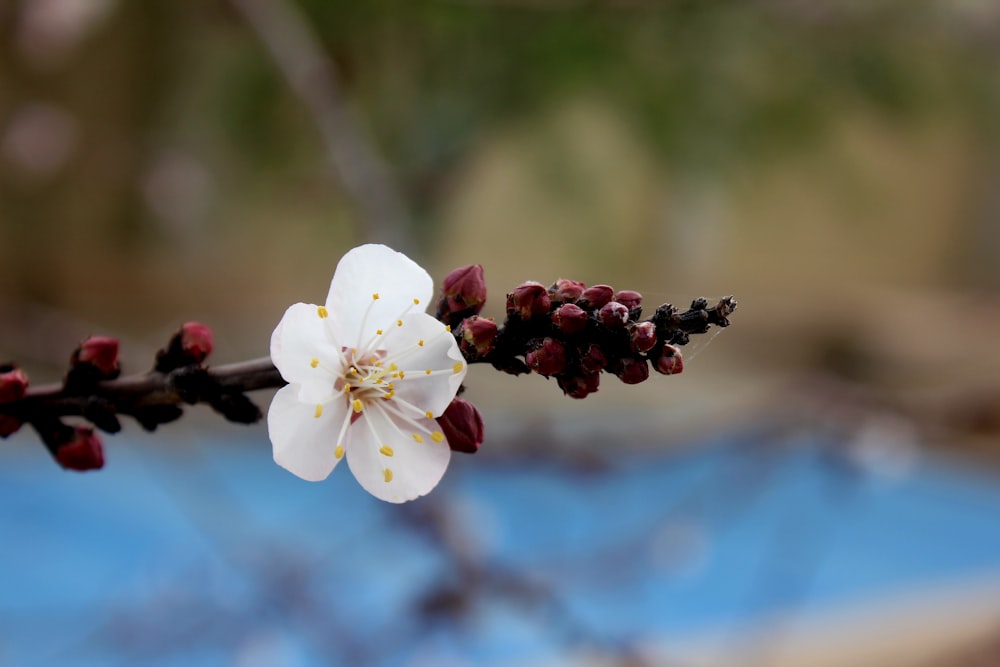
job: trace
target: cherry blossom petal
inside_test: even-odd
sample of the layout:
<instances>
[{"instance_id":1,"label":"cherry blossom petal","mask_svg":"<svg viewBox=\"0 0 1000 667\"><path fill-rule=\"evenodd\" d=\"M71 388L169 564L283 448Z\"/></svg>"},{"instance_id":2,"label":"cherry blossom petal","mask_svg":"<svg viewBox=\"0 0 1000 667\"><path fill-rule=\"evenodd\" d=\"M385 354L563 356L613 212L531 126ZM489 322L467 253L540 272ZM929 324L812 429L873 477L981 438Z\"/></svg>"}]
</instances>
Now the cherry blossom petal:
<instances>
[{"instance_id":1,"label":"cherry blossom petal","mask_svg":"<svg viewBox=\"0 0 1000 667\"><path fill-rule=\"evenodd\" d=\"M424 419L413 421L390 415L378 406L372 406L352 427L347 453L349 467L363 488L376 497L387 502L400 503L415 499L428 493L438 484L448 466L451 451L444 437L433 420Z\"/></svg>"},{"instance_id":2,"label":"cherry blossom petal","mask_svg":"<svg viewBox=\"0 0 1000 667\"><path fill-rule=\"evenodd\" d=\"M326 301L326 307L330 314L330 326L336 339L348 347L360 347L379 329L392 325L407 311L423 312L433 295L433 281L426 271L406 256L383 245L370 244L354 248L343 256L336 269Z\"/></svg>"},{"instance_id":3,"label":"cherry blossom petal","mask_svg":"<svg viewBox=\"0 0 1000 667\"><path fill-rule=\"evenodd\" d=\"M342 374L344 365L338 347L331 337L326 321L329 317L321 317L320 307L310 304L298 303L289 307L271 336L271 359L285 380L296 386L300 400L311 404L329 399L332 395L335 381Z\"/></svg>"},{"instance_id":4,"label":"cherry blossom petal","mask_svg":"<svg viewBox=\"0 0 1000 667\"><path fill-rule=\"evenodd\" d=\"M294 384L281 388L275 395L268 411L268 431L273 447L274 461L297 476L308 481L320 481L326 478L339 461L335 453L337 445L336 439L343 425L348 418L348 409L346 401L336 400L321 405L305 403L299 400Z\"/></svg>"}]
</instances>

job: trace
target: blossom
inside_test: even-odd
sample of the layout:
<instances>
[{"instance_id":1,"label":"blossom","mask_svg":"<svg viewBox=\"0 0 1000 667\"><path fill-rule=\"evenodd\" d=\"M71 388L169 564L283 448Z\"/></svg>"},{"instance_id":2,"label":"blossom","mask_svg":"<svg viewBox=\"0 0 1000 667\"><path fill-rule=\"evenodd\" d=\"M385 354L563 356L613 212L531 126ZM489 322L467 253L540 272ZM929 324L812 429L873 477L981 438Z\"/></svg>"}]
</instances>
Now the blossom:
<instances>
[{"instance_id":1,"label":"blossom","mask_svg":"<svg viewBox=\"0 0 1000 667\"><path fill-rule=\"evenodd\" d=\"M288 384L277 392L268 411L268 428L276 463L309 482L324 480L343 458L363 488L384 501L404 502L426 494L435 487L447 469L451 448L435 419L441 416L454 398L466 374L466 363L449 328L423 311L432 296L433 283L426 271L407 257L382 245L365 245L349 251L338 263L324 306L298 303L289 307L271 336L271 359Z\"/></svg>"}]
</instances>

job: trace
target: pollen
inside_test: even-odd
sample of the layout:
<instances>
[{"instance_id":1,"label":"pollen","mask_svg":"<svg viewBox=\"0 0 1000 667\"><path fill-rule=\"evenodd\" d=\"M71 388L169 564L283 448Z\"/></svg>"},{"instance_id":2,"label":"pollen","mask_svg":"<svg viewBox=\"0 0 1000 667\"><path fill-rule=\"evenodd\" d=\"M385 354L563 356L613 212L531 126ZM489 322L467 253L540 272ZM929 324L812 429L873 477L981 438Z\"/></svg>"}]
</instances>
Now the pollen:
<instances>
[{"instance_id":1,"label":"pollen","mask_svg":"<svg viewBox=\"0 0 1000 667\"><path fill-rule=\"evenodd\" d=\"M393 474L391 470L392 469L386 468L383 472L384 481L387 483L391 482L393 478Z\"/></svg>"},{"instance_id":2,"label":"pollen","mask_svg":"<svg viewBox=\"0 0 1000 667\"><path fill-rule=\"evenodd\" d=\"M352 388L350 384L345 384L344 389L345 393L349 393L350 392Z\"/></svg>"},{"instance_id":3,"label":"pollen","mask_svg":"<svg viewBox=\"0 0 1000 667\"><path fill-rule=\"evenodd\" d=\"M430 375L432 374L432 370L430 369L426 369L425 372L426 375Z\"/></svg>"},{"instance_id":4,"label":"pollen","mask_svg":"<svg viewBox=\"0 0 1000 667\"><path fill-rule=\"evenodd\" d=\"M424 442L423 438L420 434L416 433L413 433L412 436L415 442L420 443Z\"/></svg>"},{"instance_id":5,"label":"pollen","mask_svg":"<svg viewBox=\"0 0 1000 667\"><path fill-rule=\"evenodd\" d=\"M319 364L319 359L314 357L310 362L310 366L313 368L317 368Z\"/></svg>"},{"instance_id":6,"label":"pollen","mask_svg":"<svg viewBox=\"0 0 1000 667\"><path fill-rule=\"evenodd\" d=\"M431 419L435 418L434 417L433 413L430 411L426 411L425 414L426 418Z\"/></svg>"},{"instance_id":7,"label":"pollen","mask_svg":"<svg viewBox=\"0 0 1000 667\"><path fill-rule=\"evenodd\" d=\"M337 460L341 459L344 455L345 451L343 445L337 445L334 451L334 455Z\"/></svg>"},{"instance_id":8,"label":"pollen","mask_svg":"<svg viewBox=\"0 0 1000 667\"><path fill-rule=\"evenodd\" d=\"M460 373L463 369L465 365L461 362L456 362L453 366L453 372L456 374Z\"/></svg>"},{"instance_id":9,"label":"pollen","mask_svg":"<svg viewBox=\"0 0 1000 667\"><path fill-rule=\"evenodd\" d=\"M317 311L318 317L322 319L328 317L329 313L326 307L322 306L318 306Z\"/></svg>"},{"instance_id":10,"label":"pollen","mask_svg":"<svg viewBox=\"0 0 1000 667\"><path fill-rule=\"evenodd\" d=\"M403 323L401 319L398 319L396 325L397 323L397 327L402 327Z\"/></svg>"},{"instance_id":11,"label":"pollen","mask_svg":"<svg viewBox=\"0 0 1000 667\"><path fill-rule=\"evenodd\" d=\"M363 409L363 402L359 399L355 399L352 403L352 408L355 413L361 413Z\"/></svg>"},{"instance_id":12,"label":"pollen","mask_svg":"<svg viewBox=\"0 0 1000 667\"><path fill-rule=\"evenodd\" d=\"M413 302L415 305L419 305L420 304L420 300L418 298L414 298L413 301Z\"/></svg>"},{"instance_id":13,"label":"pollen","mask_svg":"<svg viewBox=\"0 0 1000 667\"><path fill-rule=\"evenodd\" d=\"M317 418L321 417L323 412L323 407L321 404L317 404L315 408L314 417Z\"/></svg>"},{"instance_id":14,"label":"pollen","mask_svg":"<svg viewBox=\"0 0 1000 667\"><path fill-rule=\"evenodd\" d=\"M421 340L418 341L418 346L423 347L425 342L422 338Z\"/></svg>"},{"instance_id":15,"label":"pollen","mask_svg":"<svg viewBox=\"0 0 1000 667\"><path fill-rule=\"evenodd\" d=\"M376 335L381 335L383 334L383 330L381 329L377 329L376 331Z\"/></svg>"},{"instance_id":16,"label":"pollen","mask_svg":"<svg viewBox=\"0 0 1000 667\"><path fill-rule=\"evenodd\" d=\"M431 437L433 441L439 443L443 442L445 438L443 433L440 431L435 431L431 433Z\"/></svg>"},{"instance_id":17,"label":"pollen","mask_svg":"<svg viewBox=\"0 0 1000 667\"><path fill-rule=\"evenodd\" d=\"M451 327L450 325L446 325L445 328L446 332L451 332Z\"/></svg>"},{"instance_id":18,"label":"pollen","mask_svg":"<svg viewBox=\"0 0 1000 667\"><path fill-rule=\"evenodd\" d=\"M398 370L398 366L395 363L391 363L388 370L390 371L394 371Z\"/></svg>"},{"instance_id":19,"label":"pollen","mask_svg":"<svg viewBox=\"0 0 1000 667\"><path fill-rule=\"evenodd\" d=\"M380 296L377 292L372 295L373 300L379 300Z\"/></svg>"},{"instance_id":20,"label":"pollen","mask_svg":"<svg viewBox=\"0 0 1000 667\"><path fill-rule=\"evenodd\" d=\"M402 370L401 369L398 373L398 378L401 380L405 378L405 372Z\"/></svg>"},{"instance_id":21,"label":"pollen","mask_svg":"<svg viewBox=\"0 0 1000 667\"><path fill-rule=\"evenodd\" d=\"M387 457L393 457L394 453L393 449L387 445L382 445L378 452Z\"/></svg>"}]
</instances>

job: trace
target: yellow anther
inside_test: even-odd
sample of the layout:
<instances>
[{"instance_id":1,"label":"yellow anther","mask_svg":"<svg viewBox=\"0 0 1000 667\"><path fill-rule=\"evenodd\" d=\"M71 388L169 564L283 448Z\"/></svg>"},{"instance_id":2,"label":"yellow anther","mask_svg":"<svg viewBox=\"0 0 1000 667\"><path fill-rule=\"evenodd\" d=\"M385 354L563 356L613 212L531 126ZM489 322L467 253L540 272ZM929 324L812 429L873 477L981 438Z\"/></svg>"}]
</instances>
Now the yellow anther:
<instances>
[{"instance_id":1,"label":"yellow anther","mask_svg":"<svg viewBox=\"0 0 1000 667\"><path fill-rule=\"evenodd\" d=\"M401 369L398 373L398 378L402 380L403 379L405 378L405 372L402 370Z\"/></svg>"},{"instance_id":2,"label":"yellow anther","mask_svg":"<svg viewBox=\"0 0 1000 667\"><path fill-rule=\"evenodd\" d=\"M402 320L400 319L398 319L396 325L397 323L397 327L401 327L403 324Z\"/></svg>"},{"instance_id":3,"label":"yellow anther","mask_svg":"<svg viewBox=\"0 0 1000 667\"><path fill-rule=\"evenodd\" d=\"M349 393L351 391L352 387L350 384L345 384L345 385L344 389L345 393Z\"/></svg>"},{"instance_id":4,"label":"yellow anther","mask_svg":"<svg viewBox=\"0 0 1000 667\"><path fill-rule=\"evenodd\" d=\"M415 305L419 305L420 301L418 298L414 298L413 301L413 302Z\"/></svg>"},{"instance_id":5,"label":"yellow anther","mask_svg":"<svg viewBox=\"0 0 1000 667\"><path fill-rule=\"evenodd\" d=\"M450 325L446 325L445 329L446 331L447 332L451 332L451 327Z\"/></svg>"},{"instance_id":6,"label":"yellow anther","mask_svg":"<svg viewBox=\"0 0 1000 667\"><path fill-rule=\"evenodd\" d=\"M372 295L373 300L379 300L380 296L377 292Z\"/></svg>"},{"instance_id":7,"label":"yellow anther","mask_svg":"<svg viewBox=\"0 0 1000 667\"><path fill-rule=\"evenodd\" d=\"M398 370L398 366L395 363L391 363L388 370L390 371L394 371Z\"/></svg>"},{"instance_id":8,"label":"yellow anther","mask_svg":"<svg viewBox=\"0 0 1000 667\"><path fill-rule=\"evenodd\" d=\"M415 433L411 435L415 441L415 442L420 443L424 442L423 438L419 433Z\"/></svg>"},{"instance_id":9,"label":"yellow anther","mask_svg":"<svg viewBox=\"0 0 1000 667\"><path fill-rule=\"evenodd\" d=\"M453 366L453 372L456 374L460 373L463 369L465 365L461 362L456 362Z\"/></svg>"},{"instance_id":10,"label":"yellow anther","mask_svg":"<svg viewBox=\"0 0 1000 667\"><path fill-rule=\"evenodd\" d=\"M422 347L423 346L425 341L421 339L421 340L418 341L418 346Z\"/></svg>"},{"instance_id":11,"label":"yellow anther","mask_svg":"<svg viewBox=\"0 0 1000 667\"><path fill-rule=\"evenodd\" d=\"M317 358L313 358L310 362L310 366L313 368L317 368L319 364L319 359Z\"/></svg>"},{"instance_id":12,"label":"yellow anther","mask_svg":"<svg viewBox=\"0 0 1000 667\"><path fill-rule=\"evenodd\" d=\"M318 306L317 309L317 313L320 318L327 318L329 314L327 308L323 306Z\"/></svg>"},{"instance_id":13,"label":"yellow anther","mask_svg":"<svg viewBox=\"0 0 1000 667\"><path fill-rule=\"evenodd\" d=\"M321 416L323 412L323 407L321 404L317 404L315 408L314 417L317 418L321 417Z\"/></svg>"},{"instance_id":14,"label":"yellow anther","mask_svg":"<svg viewBox=\"0 0 1000 667\"><path fill-rule=\"evenodd\" d=\"M363 409L363 402L359 399L355 399L352 403L352 408L355 413L361 413Z\"/></svg>"},{"instance_id":15,"label":"yellow anther","mask_svg":"<svg viewBox=\"0 0 1000 667\"><path fill-rule=\"evenodd\" d=\"M428 419L433 419L434 417L433 413L431 411L427 411L426 410L425 415Z\"/></svg>"},{"instance_id":16,"label":"yellow anther","mask_svg":"<svg viewBox=\"0 0 1000 667\"><path fill-rule=\"evenodd\" d=\"M387 483L391 482L393 478L393 474L391 470L392 469L386 468L383 472L384 481Z\"/></svg>"},{"instance_id":17,"label":"yellow anther","mask_svg":"<svg viewBox=\"0 0 1000 667\"><path fill-rule=\"evenodd\" d=\"M435 431L431 433L431 437L435 442L439 443L443 442L445 438L443 433L439 431Z\"/></svg>"},{"instance_id":18,"label":"yellow anther","mask_svg":"<svg viewBox=\"0 0 1000 667\"><path fill-rule=\"evenodd\" d=\"M341 459L344 455L345 451L343 445L337 445L334 451L334 455L337 460Z\"/></svg>"},{"instance_id":19,"label":"yellow anther","mask_svg":"<svg viewBox=\"0 0 1000 667\"><path fill-rule=\"evenodd\" d=\"M376 332L377 335L381 335L383 334L383 330L381 329L377 329Z\"/></svg>"},{"instance_id":20,"label":"yellow anther","mask_svg":"<svg viewBox=\"0 0 1000 667\"><path fill-rule=\"evenodd\" d=\"M393 449L387 445L383 445L379 450L381 454L388 457L393 457L394 453Z\"/></svg>"},{"instance_id":21,"label":"yellow anther","mask_svg":"<svg viewBox=\"0 0 1000 667\"><path fill-rule=\"evenodd\" d=\"M430 369L426 369L425 372L426 375L430 375L432 374L432 370Z\"/></svg>"}]
</instances>

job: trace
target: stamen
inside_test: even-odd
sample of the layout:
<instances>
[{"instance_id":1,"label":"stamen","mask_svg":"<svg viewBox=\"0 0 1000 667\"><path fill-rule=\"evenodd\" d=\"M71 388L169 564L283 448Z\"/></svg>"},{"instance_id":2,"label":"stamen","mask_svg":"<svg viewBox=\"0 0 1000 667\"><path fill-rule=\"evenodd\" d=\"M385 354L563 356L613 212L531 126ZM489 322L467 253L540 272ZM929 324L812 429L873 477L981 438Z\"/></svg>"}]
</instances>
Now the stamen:
<instances>
[{"instance_id":1,"label":"stamen","mask_svg":"<svg viewBox=\"0 0 1000 667\"><path fill-rule=\"evenodd\" d=\"M433 369L426 369L425 372L426 375L431 375L433 371L431 370Z\"/></svg>"},{"instance_id":2,"label":"stamen","mask_svg":"<svg viewBox=\"0 0 1000 667\"><path fill-rule=\"evenodd\" d=\"M398 319L396 325L397 323L397 327L402 327L403 323L401 319Z\"/></svg>"},{"instance_id":3,"label":"stamen","mask_svg":"<svg viewBox=\"0 0 1000 667\"><path fill-rule=\"evenodd\" d=\"M387 483L391 482L393 478L393 474L390 468L385 468L383 472L384 480Z\"/></svg>"},{"instance_id":4,"label":"stamen","mask_svg":"<svg viewBox=\"0 0 1000 667\"><path fill-rule=\"evenodd\" d=\"M425 343L426 342L422 339L418 341L418 346L423 347Z\"/></svg>"},{"instance_id":5,"label":"stamen","mask_svg":"<svg viewBox=\"0 0 1000 667\"><path fill-rule=\"evenodd\" d=\"M446 325L445 327L445 331L447 332L451 332L451 327L450 325Z\"/></svg>"},{"instance_id":6,"label":"stamen","mask_svg":"<svg viewBox=\"0 0 1000 667\"><path fill-rule=\"evenodd\" d=\"M354 413L361 413L363 409L363 402L359 399L353 399L352 406Z\"/></svg>"},{"instance_id":7,"label":"stamen","mask_svg":"<svg viewBox=\"0 0 1000 667\"><path fill-rule=\"evenodd\" d=\"M387 457L392 457L394 454L394 450L387 445L383 445L379 450L381 454Z\"/></svg>"},{"instance_id":8,"label":"stamen","mask_svg":"<svg viewBox=\"0 0 1000 667\"><path fill-rule=\"evenodd\" d=\"M452 369L455 375L461 372L464 368L464 364L461 362L457 362L453 365Z\"/></svg>"},{"instance_id":9,"label":"stamen","mask_svg":"<svg viewBox=\"0 0 1000 667\"><path fill-rule=\"evenodd\" d=\"M424 442L423 438L420 434L416 433L413 433L412 436L416 443L422 443Z\"/></svg>"},{"instance_id":10,"label":"stamen","mask_svg":"<svg viewBox=\"0 0 1000 667\"><path fill-rule=\"evenodd\" d=\"M418 305L420 304L420 300L418 298L414 298L413 301L414 305Z\"/></svg>"},{"instance_id":11,"label":"stamen","mask_svg":"<svg viewBox=\"0 0 1000 667\"><path fill-rule=\"evenodd\" d=\"M327 308L323 306L317 306L317 311L318 317L322 319L327 318L329 314Z\"/></svg>"},{"instance_id":12,"label":"stamen","mask_svg":"<svg viewBox=\"0 0 1000 667\"><path fill-rule=\"evenodd\" d=\"M431 411L427 411L426 410L425 415L428 419L433 419L434 417L433 413Z\"/></svg>"},{"instance_id":13,"label":"stamen","mask_svg":"<svg viewBox=\"0 0 1000 667\"><path fill-rule=\"evenodd\" d=\"M431 433L431 437L435 442L439 443L443 442L445 438L443 433L439 431L435 431Z\"/></svg>"},{"instance_id":14,"label":"stamen","mask_svg":"<svg viewBox=\"0 0 1000 667\"><path fill-rule=\"evenodd\" d=\"M341 459L344 455L345 451L343 445L337 445L334 451L334 455L337 460Z\"/></svg>"},{"instance_id":15,"label":"stamen","mask_svg":"<svg viewBox=\"0 0 1000 667\"><path fill-rule=\"evenodd\" d=\"M380 296L377 292L372 295L373 300L379 300Z\"/></svg>"},{"instance_id":16,"label":"stamen","mask_svg":"<svg viewBox=\"0 0 1000 667\"><path fill-rule=\"evenodd\" d=\"M314 357L310 362L310 366L313 368L317 368L319 364L319 359Z\"/></svg>"},{"instance_id":17,"label":"stamen","mask_svg":"<svg viewBox=\"0 0 1000 667\"><path fill-rule=\"evenodd\" d=\"M381 329L377 329L376 331L376 335L380 335L379 336L383 334L383 330Z\"/></svg>"},{"instance_id":18,"label":"stamen","mask_svg":"<svg viewBox=\"0 0 1000 667\"><path fill-rule=\"evenodd\" d=\"M316 404L314 415L314 418L320 418L323 412L323 408L322 404Z\"/></svg>"}]
</instances>

